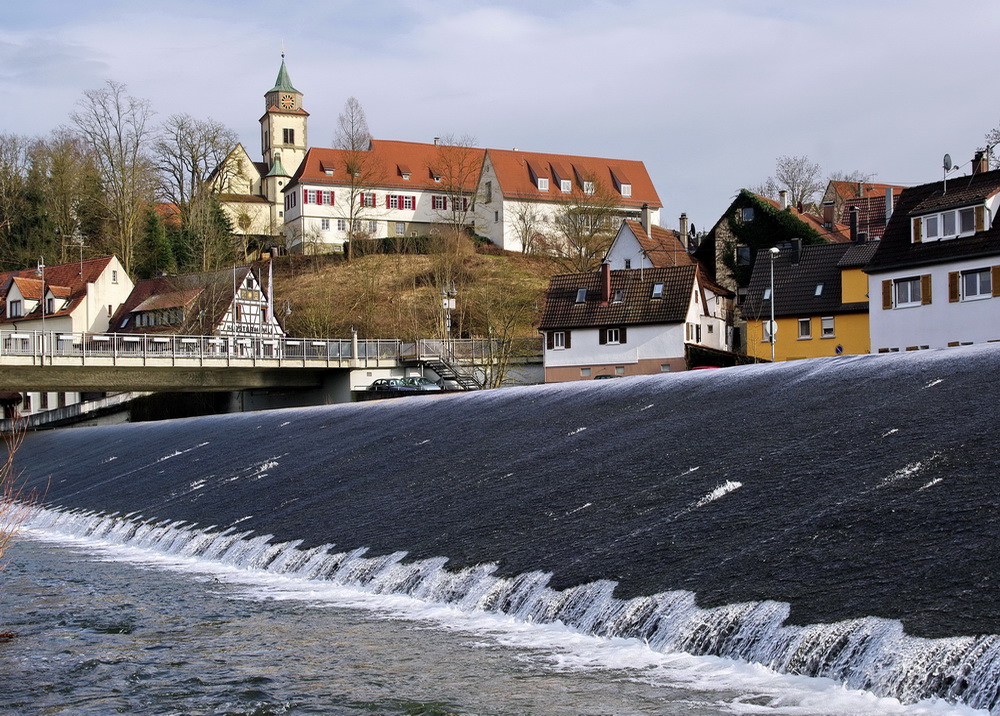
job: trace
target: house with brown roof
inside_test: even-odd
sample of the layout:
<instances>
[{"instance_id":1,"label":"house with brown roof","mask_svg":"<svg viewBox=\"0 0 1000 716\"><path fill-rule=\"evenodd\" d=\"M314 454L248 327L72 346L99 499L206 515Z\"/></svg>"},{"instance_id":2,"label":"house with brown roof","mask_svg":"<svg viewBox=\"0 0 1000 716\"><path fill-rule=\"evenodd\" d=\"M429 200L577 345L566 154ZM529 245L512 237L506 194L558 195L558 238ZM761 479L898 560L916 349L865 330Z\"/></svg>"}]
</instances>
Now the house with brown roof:
<instances>
[{"instance_id":1,"label":"house with brown roof","mask_svg":"<svg viewBox=\"0 0 1000 716\"><path fill-rule=\"evenodd\" d=\"M478 177L484 154L482 149L436 143L421 143L372 139L366 150L359 152L325 148L309 148L303 162L283 190L286 243L290 250L301 253L340 250L350 238L399 238L432 234L444 225L464 227L470 225Z\"/></svg>"},{"instance_id":2,"label":"house with brown roof","mask_svg":"<svg viewBox=\"0 0 1000 716\"><path fill-rule=\"evenodd\" d=\"M728 350L724 296L717 293L718 289L704 280L696 264L613 271L606 262L598 272L561 275L551 278L539 326L545 337L544 366L546 383L588 379L604 376L626 376L687 370L688 351L695 346L722 351Z\"/></svg>"},{"instance_id":3,"label":"house with brown roof","mask_svg":"<svg viewBox=\"0 0 1000 716\"><path fill-rule=\"evenodd\" d=\"M888 219L892 214L894 201L905 187L899 185L883 184L860 181L850 181L830 180L821 202L824 220L827 224L835 222L851 227L851 231L867 240L876 240L880 239Z\"/></svg>"},{"instance_id":4,"label":"house with brown roof","mask_svg":"<svg viewBox=\"0 0 1000 716\"><path fill-rule=\"evenodd\" d=\"M882 239L867 268L869 291L875 302L870 312L870 336L872 352L892 352L1000 341L1000 222L994 220L1000 210L1000 170L989 171L986 155L979 151L972 163L972 174L903 189Z\"/></svg>"},{"instance_id":5,"label":"house with brown roof","mask_svg":"<svg viewBox=\"0 0 1000 716\"><path fill-rule=\"evenodd\" d=\"M680 230L676 231L655 225L649 226L640 220L628 219L623 221L605 256L605 262L609 263L612 270L637 269L686 265L692 265L697 262L690 254L687 247L688 224L686 215L682 214L680 220Z\"/></svg>"},{"instance_id":6,"label":"house with brown roof","mask_svg":"<svg viewBox=\"0 0 1000 716\"><path fill-rule=\"evenodd\" d=\"M771 259L759 261L755 265L742 311L746 324L746 352L756 359L770 359L772 342L776 361L851 354L869 353L868 298L867 276L862 271L878 247L878 242L859 240L855 242L804 245L798 238L790 242L779 244L773 262L774 276L771 282ZM772 331L770 325L772 309L777 329Z\"/></svg>"},{"instance_id":7,"label":"house with brown roof","mask_svg":"<svg viewBox=\"0 0 1000 716\"><path fill-rule=\"evenodd\" d=\"M550 235L560 212L597 202L606 203L614 215L615 226L623 219L643 220L646 225L657 225L662 204L642 161L565 155L507 150L487 149L478 182L475 222L477 232L505 250L522 251L534 235Z\"/></svg>"},{"instance_id":8,"label":"house with brown roof","mask_svg":"<svg viewBox=\"0 0 1000 716\"><path fill-rule=\"evenodd\" d=\"M284 332L271 307L270 297L261 284L260 278L252 268L244 266L219 271L152 278L138 281L132 292L111 319L109 332L116 333L166 334L196 336L285 336Z\"/></svg>"},{"instance_id":9,"label":"house with brown roof","mask_svg":"<svg viewBox=\"0 0 1000 716\"><path fill-rule=\"evenodd\" d=\"M0 275L0 340L8 349L16 342L19 349L28 350L33 342L36 350L40 348L47 354L55 351L74 334L106 332L112 315L125 300L133 288L133 284L116 256L104 257L49 266L40 263L34 267ZM79 392L55 392L49 393L25 392L22 398L21 412L26 415L79 403L83 397ZM20 386L2 386L16 391Z\"/></svg>"}]
</instances>

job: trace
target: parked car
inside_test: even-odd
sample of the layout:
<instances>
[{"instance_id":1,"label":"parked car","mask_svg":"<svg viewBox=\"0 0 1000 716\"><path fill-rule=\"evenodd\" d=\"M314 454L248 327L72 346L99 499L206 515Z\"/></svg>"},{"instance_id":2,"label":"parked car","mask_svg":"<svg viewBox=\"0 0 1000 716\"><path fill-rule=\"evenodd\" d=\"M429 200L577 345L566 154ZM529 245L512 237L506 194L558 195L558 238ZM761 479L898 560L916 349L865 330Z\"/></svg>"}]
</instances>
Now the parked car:
<instances>
[{"instance_id":1,"label":"parked car","mask_svg":"<svg viewBox=\"0 0 1000 716\"><path fill-rule=\"evenodd\" d=\"M410 377L402 379L402 381L405 385L409 386L418 391L439 391L442 389L440 385L424 377L416 376L418 377Z\"/></svg>"},{"instance_id":2,"label":"parked car","mask_svg":"<svg viewBox=\"0 0 1000 716\"><path fill-rule=\"evenodd\" d=\"M413 391L417 389L405 383L405 379L395 378L381 378L376 380L366 389L370 391Z\"/></svg>"}]
</instances>

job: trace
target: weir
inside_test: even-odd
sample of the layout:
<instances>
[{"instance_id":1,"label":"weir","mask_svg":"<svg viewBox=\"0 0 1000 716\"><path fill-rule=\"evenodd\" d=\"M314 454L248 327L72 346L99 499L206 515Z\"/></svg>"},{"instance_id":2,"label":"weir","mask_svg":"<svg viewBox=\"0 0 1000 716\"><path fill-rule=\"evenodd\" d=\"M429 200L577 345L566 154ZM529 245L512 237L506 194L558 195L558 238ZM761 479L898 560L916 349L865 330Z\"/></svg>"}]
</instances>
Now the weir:
<instances>
[{"instance_id":1,"label":"weir","mask_svg":"<svg viewBox=\"0 0 1000 716\"><path fill-rule=\"evenodd\" d=\"M901 355L851 357L589 383L500 390L402 401L321 407L30 434L15 460L33 486L47 488L46 507L32 519L32 526L369 588L544 621L559 620L593 634L644 639L654 648L748 659L788 673L829 676L855 687L908 700L937 696L998 712L1000 663L997 533L998 509L995 405L1000 352L995 345Z\"/></svg>"}]
</instances>

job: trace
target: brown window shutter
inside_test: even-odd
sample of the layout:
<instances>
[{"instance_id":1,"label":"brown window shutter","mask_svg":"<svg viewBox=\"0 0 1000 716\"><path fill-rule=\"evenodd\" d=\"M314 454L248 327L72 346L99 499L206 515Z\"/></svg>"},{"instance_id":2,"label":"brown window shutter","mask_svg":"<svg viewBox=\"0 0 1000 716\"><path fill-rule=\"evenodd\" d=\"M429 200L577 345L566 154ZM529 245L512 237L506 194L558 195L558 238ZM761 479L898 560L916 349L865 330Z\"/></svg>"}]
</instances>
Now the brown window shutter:
<instances>
[{"instance_id":1,"label":"brown window shutter","mask_svg":"<svg viewBox=\"0 0 1000 716\"><path fill-rule=\"evenodd\" d=\"M602 327L599 331L599 344L603 345L607 344L607 329Z\"/></svg>"},{"instance_id":2,"label":"brown window shutter","mask_svg":"<svg viewBox=\"0 0 1000 716\"><path fill-rule=\"evenodd\" d=\"M619 330L620 340L620 344L625 344L627 341L627 336L626 327L622 326Z\"/></svg>"},{"instance_id":3,"label":"brown window shutter","mask_svg":"<svg viewBox=\"0 0 1000 716\"><path fill-rule=\"evenodd\" d=\"M992 297L1000 297L1000 265L991 267L991 281Z\"/></svg>"},{"instance_id":4,"label":"brown window shutter","mask_svg":"<svg viewBox=\"0 0 1000 716\"><path fill-rule=\"evenodd\" d=\"M959 288L960 276L960 272L949 272L948 277L948 286L949 302L958 302L960 299L960 292Z\"/></svg>"},{"instance_id":5,"label":"brown window shutter","mask_svg":"<svg viewBox=\"0 0 1000 716\"><path fill-rule=\"evenodd\" d=\"M571 331L566 330L565 333L565 339L564 345L565 349L571 349Z\"/></svg>"},{"instance_id":6,"label":"brown window shutter","mask_svg":"<svg viewBox=\"0 0 1000 716\"><path fill-rule=\"evenodd\" d=\"M892 280L882 280L882 307L884 311L892 308Z\"/></svg>"},{"instance_id":7,"label":"brown window shutter","mask_svg":"<svg viewBox=\"0 0 1000 716\"><path fill-rule=\"evenodd\" d=\"M546 333L546 350L554 350L554 331L550 331Z\"/></svg>"},{"instance_id":8,"label":"brown window shutter","mask_svg":"<svg viewBox=\"0 0 1000 716\"><path fill-rule=\"evenodd\" d=\"M922 224L920 218L915 218L912 223L913 225L913 243L922 243Z\"/></svg>"},{"instance_id":9,"label":"brown window shutter","mask_svg":"<svg viewBox=\"0 0 1000 716\"><path fill-rule=\"evenodd\" d=\"M981 205L975 207L975 227L976 233L985 230L985 207Z\"/></svg>"},{"instance_id":10,"label":"brown window shutter","mask_svg":"<svg viewBox=\"0 0 1000 716\"><path fill-rule=\"evenodd\" d=\"M921 305L927 305L932 303L931 282L931 274L926 274L920 276L921 282Z\"/></svg>"}]
</instances>

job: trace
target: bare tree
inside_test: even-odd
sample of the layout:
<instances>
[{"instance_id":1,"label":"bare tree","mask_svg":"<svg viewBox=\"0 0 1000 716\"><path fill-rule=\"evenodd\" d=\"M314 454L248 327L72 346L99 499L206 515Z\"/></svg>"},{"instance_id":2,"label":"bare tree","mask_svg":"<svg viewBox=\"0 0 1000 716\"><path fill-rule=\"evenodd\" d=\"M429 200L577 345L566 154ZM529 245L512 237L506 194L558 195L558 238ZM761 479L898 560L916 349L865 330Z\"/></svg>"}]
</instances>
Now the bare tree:
<instances>
[{"instance_id":1,"label":"bare tree","mask_svg":"<svg viewBox=\"0 0 1000 716\"><path fill-rule=\"evenodd\" d=\"M82 138L67 129L58 129L41 146L47 164L48 192L47 202L50 219L60 241L60 261L67 262L74 251L82 249L84 241L81 231L81 215L84 210L84 203L88 201L87 182L96 172L94 159Z\"/></svg>"},{"instance_id":2,"label":"bare tree","mask_svg":"<svg viewBox=\"0 0 1000 716\"><path fill-rule=\"evenodd\" d=\"M439 140L433 168L440 180L440 188L445 200L444 206L437 210L438 223L458 232L465 232L471 223L470 218L473 205L484 153L481 149L476 148L476 139L467 134L458 138L447 136Z\"/></svg>"},{"instance_id":3,"label":"bare tree","mask_svg":"<svg viewBox=\"0 0 1000 716\"><path fill-rule=\"evenodd\" d=\"M545 236L544 248L555 257L557 262L569 271L585 272L597 269L612 242L620 222L617 198L604 183L595 178L585 180L584 185L593 191L581 191L579 187L560 203L553 218L552 231Z\"/></svg>"},{"instance_id":4,"label":"bare tree","mask_svg":"<svg viewBox=\"0 0 1000 716\"><path fill-rule=\"evenodd\" d=\"M189 204L198 194L206 190L208 180L214 170L225 165L232 149L239 141L236 133L215 120L198 120L186 114L176 114L170 116L160 127L153 149L165 198L179 207L182 219L182 224L186 225L189 214Z\"/></svg>"},{"instance_id":5,"label":"bare tree","mask_svg":"<svg viewBox=\"0 0 1000 716\"><path fill-rule=\"evenodd\" d=\"M751 189L754 193L774 199L776 198L779 190L786 190L792 206L800 204L804 206L816 203L817 196L825 187L822 171L819 165L811 162L807 156L792 156L782 155L776 160L775 173L761 184Z\"/></svg>"},{"instance_id":6,"label":"bare tree","mask_svg":"<svg viewBox=\"0 0 1000 716\"><path fill-rule=\"evenodd\" d=\"M545 241L542 216L535 204L531 202L518 202L512 210L512 223L514 234L521 244L523 254L536 254Z\"/></svg>"},{"instance_id":7,"label":"bare tree","mask_svg":"<svg viewBox=\"0 0 1000 716\"><path fill-rule=\"evenodd\" d=\"M113 224L112 239L115 251L127 272L131 272L136 246L140 233L145 205L152 193L153 181L153 168L148 153L148 146L152 136L150 121L153 113L148 101L128 95L126 85L109 80L102 88L86 91L78 104L79 109L71 115L73 122L90 148L100 169L104 184L104 204Z\"/></svg>"},{"instance_id":8,"label":"bare tree","mask_svg":"<svg viewBox=\"0 0 1000 716\"><path fill-rule=\"evenodd\" d=\"M346 102L343 110L339 116L334 144L340 151L343 166L336 169L343 171L347 196L346 209L342 217L347 221L349 241L369 236L362 220L375 209L374 188L384 183L385 167L372 149L372 140L363 108L357 98L351 97ZM350 242L348 246L349 256L352 248Z\"/></svg>"},{"instance_id":9,"label":"bare tree","mask_svg":"<svg viewBox=\"0 0 1000 716\"><path fill-rule=\"evenodd\" d=\"M11 134L0 134L0 240L0 259L7 263L16 263L17 259L12 231L19 215L23 211L24 201L24 194L23 190L29 171L32 140L24 136Z\"/></svg>"}]
</instances>

